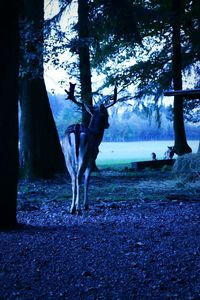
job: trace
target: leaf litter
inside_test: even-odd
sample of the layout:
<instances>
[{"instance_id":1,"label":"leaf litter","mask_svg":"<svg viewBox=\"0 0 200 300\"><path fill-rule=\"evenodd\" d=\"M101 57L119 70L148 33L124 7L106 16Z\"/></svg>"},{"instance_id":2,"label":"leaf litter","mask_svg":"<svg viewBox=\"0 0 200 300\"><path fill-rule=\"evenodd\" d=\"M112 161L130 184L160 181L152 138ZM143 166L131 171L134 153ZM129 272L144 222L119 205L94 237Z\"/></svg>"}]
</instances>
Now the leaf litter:
<instances>
[{"instance_id":1,"label":"leaf litter","mask_svg":"<svg viewBox=\"0 0 200 300\"><path fill-rule=\"evenodd\" d=\"M34 181L20 180L18 191L18 209L17 216L20 227L10 231L0 231L1 241L0 299L7 299L96 299L200 299L200 191L198 182L181 185L170 172L152 171L145 171L135 172L104 170L99 174L92 175L89 192L90 202L90 210L82 213L82 217L69 215L71 192L71 186L69 178L60 176L52 180L38 180Z\"/></svg>"}]
</instances>

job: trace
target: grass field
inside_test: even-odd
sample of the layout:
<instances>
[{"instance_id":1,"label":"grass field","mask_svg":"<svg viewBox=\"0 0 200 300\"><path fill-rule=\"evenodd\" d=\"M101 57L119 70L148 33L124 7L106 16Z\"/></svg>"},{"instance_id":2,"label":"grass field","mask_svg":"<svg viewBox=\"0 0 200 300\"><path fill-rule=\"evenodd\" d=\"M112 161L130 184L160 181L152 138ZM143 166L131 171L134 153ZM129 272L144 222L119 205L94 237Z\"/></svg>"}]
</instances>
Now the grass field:
<instances>
[{"instance_id":1,"label":"grass field","mask_svg":"<svg viewBox=\"0 0 200 300\"><path fill-rule=\"evenodd\" d=\"M174 142L172 141L141 141L137 142L103 142L100 146L100 151L97 160L97 165L101 166L102 165L107 165L128 164L132 162L137 161L151 160L151 152L155 152L157 156L157 159L163 159L164 153L168 149L167 146L173 146ZM195 140L196 141L188 141L188 143L194 153L197 152L199 141Z\"/></svg>"}]
</instances>

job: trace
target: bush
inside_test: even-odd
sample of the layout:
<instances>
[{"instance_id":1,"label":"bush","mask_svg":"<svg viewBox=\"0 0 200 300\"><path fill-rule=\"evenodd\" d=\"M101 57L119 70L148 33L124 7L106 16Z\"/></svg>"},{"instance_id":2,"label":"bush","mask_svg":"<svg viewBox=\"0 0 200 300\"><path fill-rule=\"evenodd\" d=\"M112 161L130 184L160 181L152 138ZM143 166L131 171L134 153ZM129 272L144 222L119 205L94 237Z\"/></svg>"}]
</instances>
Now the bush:
<instances>
[{"instance_id":1,"label":"bush","mask_svg":"<svg viewBox=\"0 0 200 300\"><path fill-rule=\"evenodd\" d=\"M177 176L187 182L188 181L195 181L199 179L200 179L200 153L189 153L191 154L186 154L177 158L175 163L173 167L173 172L177 174Z\"/></svg>"}]
</instances>

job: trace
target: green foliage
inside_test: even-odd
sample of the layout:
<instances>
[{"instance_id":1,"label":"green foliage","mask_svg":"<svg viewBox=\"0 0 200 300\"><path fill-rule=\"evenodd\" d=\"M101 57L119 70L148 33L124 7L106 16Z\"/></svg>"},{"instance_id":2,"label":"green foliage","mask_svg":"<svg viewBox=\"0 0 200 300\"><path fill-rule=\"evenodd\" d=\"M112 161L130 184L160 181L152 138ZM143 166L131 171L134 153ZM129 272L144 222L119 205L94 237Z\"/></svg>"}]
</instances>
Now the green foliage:
<instances>
[{"instance_id":1,"label":"green foliage","mask_svg":"<svg viewBox=\"0 0 200 300\"><path fill-rule=\"evenodd\" d=\"M116 79L124 93L124 98L128 95L127 90L127 86L135 87L131 96L139 103L148 103L148 107L153 98L156 105L152 106L152 110L155 110L159 99L163 97L163 91L172 88L172 25L173 15L171 6L172 2L163 0L140 1L88 0L89 10L89 37L85 42L90 49L91 65L97 73L105 75L105 80L102 84L102 88L113 85ZM199 39L200 31L200 16L199 1L193 1L185 0L181 2L181 33L182 61L183 75L187 88L188 82L188 77L195 73L195 83L191 83L192 87L196 87L199 85L200 63ZM68 30L62 31L59 21L68 4L73 1L60 1L60 12L50 20L46 20L45 53L46 62L51 60L54 65L64 68L72 77L77 77L78 71L77 59L69 65L68 61L60 61L59 54L69 50L75 58L81 41L77 37L77 24L73 24ZM199 101L194 101L190 102L186 101L185 108L185 115L187 121L194 122L199 122ZM160 119L159 111L157 110L157 119Z\"/></svg>"},{"instance_id":2,"label":"green foliage","mask_svg":"<svg viewBox=\"0 0 200 300\"><path fill-rule=\"evenodd\" d=\"M94 55L93 63L100 73L106 74L107 85L112 85L116 79L120 84L124 88L131 85L135 86L135 93L134 98L140 101L146 100L148 96L157 103L158 99L163 96L163 91L172 88L172 25L173 14L171 6L171 2L153 0L151 1L139 1L123 2L124 8L123 12L128 8L130 12L134 9L135 13L134 18L140 39L143 42L137 44L132 42L136 31L132 31L132 40L128 33L125 38L121 32L114 31L111 25L113 20L108 21L109 15L109 11L104 1L94 1L95 3L102 2L100 13L93 17L94 25L97 19L97 27L94 28L97 32L99 42L98 47ZM199 4L195 1L186 0L181 2L181 24L182 56L182 66L186 79L192 67L196 74L199 73L199 64L200 60L199 41L197 38L200 32L200 15ZM199 120L199 113L197 109L200 105L197 103L185 105L185 113L188 120L195 122ZM130 33L129 23L123 23L123 29ZM196 109L195 116L191 117L190 115L193 108ZM109 61L117 62L111 65ZM196 81L193 87L199 85ZM111 0L107 6L111 5ZM99 24L104 24L103 28ZM130 62L132 57L132 65Z\"/></svg>"}]
</instances>

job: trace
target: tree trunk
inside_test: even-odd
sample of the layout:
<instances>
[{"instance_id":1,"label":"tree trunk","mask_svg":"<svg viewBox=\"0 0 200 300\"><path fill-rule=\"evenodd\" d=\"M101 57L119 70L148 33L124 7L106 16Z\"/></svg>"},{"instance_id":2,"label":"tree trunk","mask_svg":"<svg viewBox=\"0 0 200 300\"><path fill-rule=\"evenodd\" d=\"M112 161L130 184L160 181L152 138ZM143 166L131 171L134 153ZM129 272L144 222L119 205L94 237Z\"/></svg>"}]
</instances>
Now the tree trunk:
<instances>
[{"instance_id":1,"label":"tree trunk","mask_svg":"<svg viewBox=\"0 0 200 300\"><path fill-rule=\"evenodd\" d=\"M91 72L90 60L89 43L89 38L90 40L89 32L89 28L88 21L89 23L88 8L88 0L78 0L78 25L79 47L79 69L80 73L81 91L81 99L90 106L92 106L93 105L92 100L92 93ZM82 123L87 127L88 127L90 120L90 115L87 111L83 110L82 113ZM95 161L93 168L94 173L99 171Z\"/></svg>"},{"instance_id":2,"label":"tree trunk","mask_svg":"<svg viewBox=\"0 0 200 300\"><path fill-rule=\"evenodd\" d=\"M172 0L173 4L173 11L174 15L173 20L173 30L172 37L173 53L173 57L172 61L173 65L173 76L174 90L182 90L182 75L181 52L181 47L180 26L181 4L180 0ZM183 107L183 98L180 96L174 96L174 125L175 143L174 148L176 154L181 155L189 153L193 150L189 147L187 143L184 124Z\"/></svg>"},{"instance_id":3,"label":"tree trunk","mask_svg":"<svg viewBox=\"0 0 200 300\"><path fill-rule=\"evenodd\" d=\"M197 153L199 153L200 155L200 140L199 143Z\"/></svg>"},{"instance_id":4,"label":"tree trunk","mask_svg":"<svg viewBox=\"0 0 200 300\"><path fill-rule=\"evenodd\" d=\"M0 124L0 135L1 139L0 156L1 175L0 182L1 199L0 200L0 228L8 228L16 225L16 205L17 191L18 169L18 72L19 70L18 65L19 41L18 37L19 33L18 20L18 0L12 2L12 10L10 1L4 1L1 3L0 24L0 37L1 41L0 50L0 89L1 91L0 96L1 105ZM5 15L8 17L7 21L5 21Z\"/></svg>"},{"instance_id":5,"label":"tree trunk","mask_svg":"<svg viewBox=\"0 0 200 300\"><path fill-rule=\"evenodd\" d=\"M20 165L25 177L33 178L36 177L51 177L55 174L65 172L65 162L60 143L57 131L50 107L43 76L43 21L44 17L43 4L44 4L42 0L23 0L23 16L28 21L28 25L32 24L30 28L32 35L32 40L29 39L24 47L23 67L25 71L25 76L21 79L20 86L20 99L21 109L20 132ZM29 57L33 57L34 59L30 61Z\"/></svg>"},{"instance_id":6,"label":"tree trunk","mask_svg":"<svg viewBox=\"0 0 200 300\"><path fill-rule=\"evenodd\" d=\"M91 106L92 106L92 97L91 76L90 58L89 51L89 39L88 18L88 0L78 0L78 24L79 46L79 68L80 72L81 92L81 99L86 103ZM82 123L86 126L88 126L90 121L90 115L84 110L83 109L82 116Z\"/></svg>"},{"instance_id":7,"label":"tree trunk","mask_svg":"<svg viewBox=\"0 0 200 300\"><path fill-rule=\"evenodd\" d=\"M54 122L50 106L48 100L47 92L46 92L44 80L40 78L30 80L26 79L22 79L21 102L21 106L20 141L21 141L20 145L21 149L20 154L20 161L22 169L25 171L25 175L30 178L37 177L51 177L57 173L63 172L65 170L64 165L64 159Z\"/></svg>"}]
</instances>

